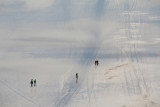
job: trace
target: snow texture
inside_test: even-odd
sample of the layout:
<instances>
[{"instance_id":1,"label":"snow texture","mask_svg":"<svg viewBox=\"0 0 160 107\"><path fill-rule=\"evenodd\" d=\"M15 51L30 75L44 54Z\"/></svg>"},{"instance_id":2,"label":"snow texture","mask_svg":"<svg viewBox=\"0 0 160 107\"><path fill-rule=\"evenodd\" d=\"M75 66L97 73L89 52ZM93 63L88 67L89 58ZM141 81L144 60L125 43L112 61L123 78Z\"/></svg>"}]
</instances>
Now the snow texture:
<instances>
[{"instance_id":1,"label":"snow texture","mask_svg":"<svg viewBox=\"0 0 160 107\"><path fill-rule=\"evenodd\" d=\"M160 65L159 67L160 59L160 12L160 2L157 0L83 0L79 1L71 0L43 0L37 3L31 0L30 1L22 0L23 1L15 0L12 1L8 0L0 2L0 24L0 107L160 107ZM36 79L38 84L34 87L30 86L30 79ZM99 61L99 65L95 67L94 63L95 59ZM76 73L78 73L78 80L76 80Z\"/></svg>"}]
</instances>

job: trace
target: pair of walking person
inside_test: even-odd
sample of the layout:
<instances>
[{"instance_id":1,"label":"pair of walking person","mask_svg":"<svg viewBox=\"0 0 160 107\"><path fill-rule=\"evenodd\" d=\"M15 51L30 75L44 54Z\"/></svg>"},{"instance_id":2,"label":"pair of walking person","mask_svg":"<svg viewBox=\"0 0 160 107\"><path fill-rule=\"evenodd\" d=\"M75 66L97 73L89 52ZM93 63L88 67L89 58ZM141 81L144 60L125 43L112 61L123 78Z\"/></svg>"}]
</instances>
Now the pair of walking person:
<instances>
[{"instance_id":1,"label":"pair of walking person","mask_svg":"<svg viewBox=\"0 0 160 107\"><path fill-rule=\"evenodd\" d=\"M99 65L99 61L97 60L95 60L95 66L98 66Z\"/></svg>"},{"instance_id":2,"label":"pair of walking person","mask_svg":"<svg viewBox=\"0 0 160 107\"><path fill-rule=\"evenodd\" d=\"M33 82L33 79L32 78L30 83L32 88L34 84L35 87L36 85L36 80L35 78Z\"/></svg>"}]
</instances>

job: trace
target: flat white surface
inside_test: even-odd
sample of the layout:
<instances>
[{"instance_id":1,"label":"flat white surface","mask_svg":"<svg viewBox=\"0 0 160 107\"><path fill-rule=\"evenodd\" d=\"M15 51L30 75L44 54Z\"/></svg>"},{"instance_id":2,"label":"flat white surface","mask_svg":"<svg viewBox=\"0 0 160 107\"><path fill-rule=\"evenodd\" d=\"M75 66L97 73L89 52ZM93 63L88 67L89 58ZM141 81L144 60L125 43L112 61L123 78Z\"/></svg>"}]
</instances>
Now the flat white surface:
<instances>
[{"instance_id":1,"label":"flat white surface","mask_svg":"<svg viewBox=\"0 0 160 107\"><path fill-rule=\"evenodd\" d=\"M0 83L0 107L160 107L160 65L160 12L160 4L159 0L75 0L21 0L0 0ZM30 87L30 79L37 79L37 87ZM94 61L99 59L99 66L94 67ZM75 76L77 72L79 74L79 78L77 84Z\"/></svg>"}]
</instances>

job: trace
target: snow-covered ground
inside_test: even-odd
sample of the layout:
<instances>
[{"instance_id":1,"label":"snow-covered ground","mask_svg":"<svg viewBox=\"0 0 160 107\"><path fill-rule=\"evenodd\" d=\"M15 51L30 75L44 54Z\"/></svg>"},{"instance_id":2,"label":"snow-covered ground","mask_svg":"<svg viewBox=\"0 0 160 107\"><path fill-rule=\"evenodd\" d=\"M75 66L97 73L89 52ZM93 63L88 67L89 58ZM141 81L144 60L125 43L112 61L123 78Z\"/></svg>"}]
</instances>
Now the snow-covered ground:
<instances>
[{"instance_id":1,"label":"snow-covered ground","mask_svg":"<svg viewBox=\"0 0 160 107\"><path fill-rule=\"evenodd\" d=\"M30 63L25 63L26 69L23 64L18 64L17 66L22 65L17 69L15 71L14 67L1 69L0 94L0 103L2 107L45 107L103 107L107 106L116 107L159 107L160 105L159 97L160 93L160 85L159 80L160 73L158 72L160 68L159 65L159 58L148 58L147 60L145 59L138 63L137 62L125 61L121 62L116 60L107 59L99 60L100 64L97 68L93 65L87 66L80 66L75 64L74 60L58 60L54 61L49 59L42 60L36 59ZM37 87L30 87L29 83L31 78L37 78ZM76 83L75 74L77 71L79 74L79 78L78 83ZM44 66L38 66L39 64ZM27 62L26 60L22 62ZM33 71L29 68L31 67Z\"/></svg>"},{"instance_id":2,"label":"snow-covered ground","mask_svg":"<svg viewBox=\"0 0 160 107\"><path fill-rule=\"evenodd\" d=\"M19 0L0 0L1 11L0 12L0 95L0 107L160 107L160 65L159 67L160 59L160 29L160 4L159 0L83 0L79 1L71 0L42 0L38 1L24 0L20 2ZM30 79L37 79L37 87L30 87ZM99 66L94 65L94 60L99 60ZM76 72L79 76L78 81L76 81Z\"/></svg>"}]
</instances>

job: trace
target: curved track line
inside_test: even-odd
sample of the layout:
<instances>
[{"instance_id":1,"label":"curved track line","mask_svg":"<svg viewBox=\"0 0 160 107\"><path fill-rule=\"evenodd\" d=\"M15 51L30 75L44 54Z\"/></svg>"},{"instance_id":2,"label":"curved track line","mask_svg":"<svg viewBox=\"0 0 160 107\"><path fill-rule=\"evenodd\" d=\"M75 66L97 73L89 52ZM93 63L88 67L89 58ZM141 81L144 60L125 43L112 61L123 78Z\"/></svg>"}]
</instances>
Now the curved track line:
<instances>
[{"instance_id":1,"label":"curved track line","mask_svg":"<svg viewBox=\"0 0 160 107\"><path fill-rule=\"evenodd\" d=\"M15 88L11 87L3 81L1 79L0 81L1 83L13 92L17 94L19 96L23 98L27 101L33 104L37 107L40 107L40 105L39 105L31 100L31 99L25 96L21 93L16 90Z\"/></svg>"}]
</instances>

